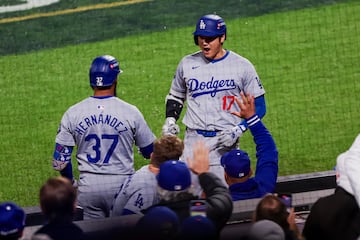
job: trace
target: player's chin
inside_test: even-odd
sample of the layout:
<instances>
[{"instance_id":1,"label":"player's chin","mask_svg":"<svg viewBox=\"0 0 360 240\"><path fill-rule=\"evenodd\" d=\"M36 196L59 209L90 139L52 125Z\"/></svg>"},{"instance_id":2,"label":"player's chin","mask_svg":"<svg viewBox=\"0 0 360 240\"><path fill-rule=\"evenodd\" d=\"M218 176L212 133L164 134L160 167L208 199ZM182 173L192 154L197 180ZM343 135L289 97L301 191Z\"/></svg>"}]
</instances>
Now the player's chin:
<instances>
[{"instance_id":1,"label":"player's chin","mask_svg":"<svg viewBox=\"0 0 360 240\"><path fill-rule=\"evenodd\" d=\"M207 58L213 59L211 58L215 57L212 55L214 55L210 49L208 48L203 48L202 51L203 55Z\"/></svg>"}]
</instances>

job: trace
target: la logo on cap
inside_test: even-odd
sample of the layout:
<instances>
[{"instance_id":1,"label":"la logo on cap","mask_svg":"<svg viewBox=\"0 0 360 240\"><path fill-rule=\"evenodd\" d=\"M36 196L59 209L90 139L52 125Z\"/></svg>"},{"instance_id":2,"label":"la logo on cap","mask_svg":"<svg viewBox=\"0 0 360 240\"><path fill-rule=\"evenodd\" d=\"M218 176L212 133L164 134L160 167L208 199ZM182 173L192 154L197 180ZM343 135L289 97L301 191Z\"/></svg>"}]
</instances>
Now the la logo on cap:
<instances>
[{"instance_id":1,"label":"la logo on cap","mask_svg":"<svg viewBox=\"0 0 360 240\"><path fill-rule=\"evenodd\" d=\"M205 29L206 27L206 25L203 20L200 20L199 28L201 29Z\"/></svg>"}]
</instances>

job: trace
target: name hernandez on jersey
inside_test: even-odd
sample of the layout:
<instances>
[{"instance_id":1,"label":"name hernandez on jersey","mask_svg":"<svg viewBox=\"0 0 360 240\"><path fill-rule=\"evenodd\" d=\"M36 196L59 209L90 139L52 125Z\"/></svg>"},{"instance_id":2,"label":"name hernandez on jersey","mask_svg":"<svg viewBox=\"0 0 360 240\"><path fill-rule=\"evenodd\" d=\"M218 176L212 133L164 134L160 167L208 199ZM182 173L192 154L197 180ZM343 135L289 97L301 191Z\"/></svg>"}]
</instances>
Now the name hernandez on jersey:
<instances>
[{"instance_id":1,"label":"name hernandez on jersey","mask_svg":"<svg viewBox=\"0 0 360 240\"><path fill-rule=\"evenodd\" d=\"M74 130L76 132L81 135L85 134L86 130L90 127L100 124L107 125L113 128L119 134L128 130L129 129L125 126L124 126L123 122L115 117L108 114L104 114L106 115L100 113L100 114L96 115L96 114L88 116L83 118L83 120L78 123Z\"/></svg>"}]
</instances>

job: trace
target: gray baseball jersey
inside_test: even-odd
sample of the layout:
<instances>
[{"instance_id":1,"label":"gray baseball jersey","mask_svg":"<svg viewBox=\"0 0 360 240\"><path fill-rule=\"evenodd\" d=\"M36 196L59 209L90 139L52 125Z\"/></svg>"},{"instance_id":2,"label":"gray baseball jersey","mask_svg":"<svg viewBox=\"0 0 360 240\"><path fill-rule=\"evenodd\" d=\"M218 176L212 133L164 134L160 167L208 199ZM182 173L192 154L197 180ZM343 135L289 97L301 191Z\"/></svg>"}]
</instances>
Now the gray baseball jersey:
<instances>
[{"instance_id":1,"label":"gray baseball jersey","mask_svg":"<svg viewBox=\"0 0 360 240\"><path fill-rule=\"evenodd\" d=\"M84 219L104 217L108 216L113 200L114 196L127 177L135 172L134 167L134 158L133 145L143 148L153 143L155 136L150 129L140 111L134 106L116 97L89 97L69 108L63 115L56 139L56 143L67 146L77 146L76 158L78 162L78 167L80 174L78 193L78 201L80 206L84 208Z\"/></svg>"},{"instance_id":2,"label":"gray baseball jersey","mask_svg":"<svg viewBox=\"0 0 360 240\"><path fill-rule=\"evenodd\" d=\"M69 108L62 117L61 124L56 139L57 143L68 146L77 146L76 158L79 164L79 168L80 174L92 173L101 174L132 174L134 171L134 160L133 143L141 148L149 145L155 140L155 136L150 129L140 111L134 106L116 97L96 98L98 97L90 97Z\"/></svg>"},{"instance_id":3,"label":"gray baseball jersey","mask_svg":"<svg viewBox=\"0 0 360 240\"><path fill-rule=\"evenodd\" d=\"M255 68L251 62L245 58L231 51L227 51L224 57L211 61L205 58L201 51L192 54L184 57L180 62L177 68L170 90L170 94L186 100L187 108L183 121L187 128L185 133L184 142L185 146L183 154L181 158L184 162L187 158L192 158L192 147L195 142L200 140L205 142L210 149L210 170L223 180L226 185L222 167L219 167L221 157L224 152L216 148L218 140L218 134L215 134L210 137L204 137L195 130L216 131L222 131L231 128L240 123L241 119L229 113L232 111L240 111L235 101L235 97L241 98L240 94L241 90L256 97L266 94ZM195 175L194 182L198 181Z\"/></svg>"},{"instance_id":4,"label":"gray baseball jersey","mask_svg":"<svg viewBox=\"0 0 360 240\"><path fill-rule=\"evenodd\" d=\"M187 103L187 110L183 119L183 123L188 127L192 129L208 130L212 131L217 130L223 130L234 126L240 122L239 118L229 113L231 111L238 111L239 109L234 100L234 97L240 97L240 91L243 91L254 96L255 98L265 93L259 77L253 65L245 58L231 51L227 51L226 55L223 58L211 61L207 60L200 51L184 57L180 62L177 68L176 73L171 86L170 94L180 98L185 98Z\"/></svg>"},{"instance_id":5,"label":"gray baseball jersey","mask_svg":"<svg viewBox=\"0 0 360 240\"><path fill-rule=\"evenodd\" d=\"M114 201L110 215L111 216L118 216L122 215L123 211L130 212L137 214L141 214L142 210L146 209L155 204L159 201L157 193L157 185L156 174L155 174L149 170L149 165L145 165L128 178L117 195Z\"/></svg>"}]
</instances>

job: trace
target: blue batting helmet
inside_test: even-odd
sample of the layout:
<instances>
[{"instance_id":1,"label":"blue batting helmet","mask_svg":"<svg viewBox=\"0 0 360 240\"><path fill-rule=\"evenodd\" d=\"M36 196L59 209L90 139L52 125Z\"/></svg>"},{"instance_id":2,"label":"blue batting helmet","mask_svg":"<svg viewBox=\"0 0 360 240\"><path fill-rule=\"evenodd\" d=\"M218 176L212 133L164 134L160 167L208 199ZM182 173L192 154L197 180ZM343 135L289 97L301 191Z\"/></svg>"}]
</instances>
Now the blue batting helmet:
<instances>
[{"instance_id":1,"label":"blue batting helmet","mask_svg":"<svg viewBox=\"0 0 360 240\"><path fill-rule=\"evenodd\" d=\"M195 43L197 46L198 44L197 37L199 36L212 37L221 36L225 34L226 36L226 26L225 22L220 16L213 14L210 14L202 16L197 23L195 32L193 32Z\"/></svg>"},{"instance_id":2,"label":"blue batting helmet","mask_svg":"<svg viewBox=\"0 0 360 240\"><path fill-rule=\"evenodd\" d=\"M119 63L113 56L107 55L103 55L105 56L100 56L95 58L92 63L90 69L89 73L90 81L90 85L93 87L103 87L110 86L114 83L117 78L118 74L122 72L120 68Z\"/></svg>"}]
</instances>

